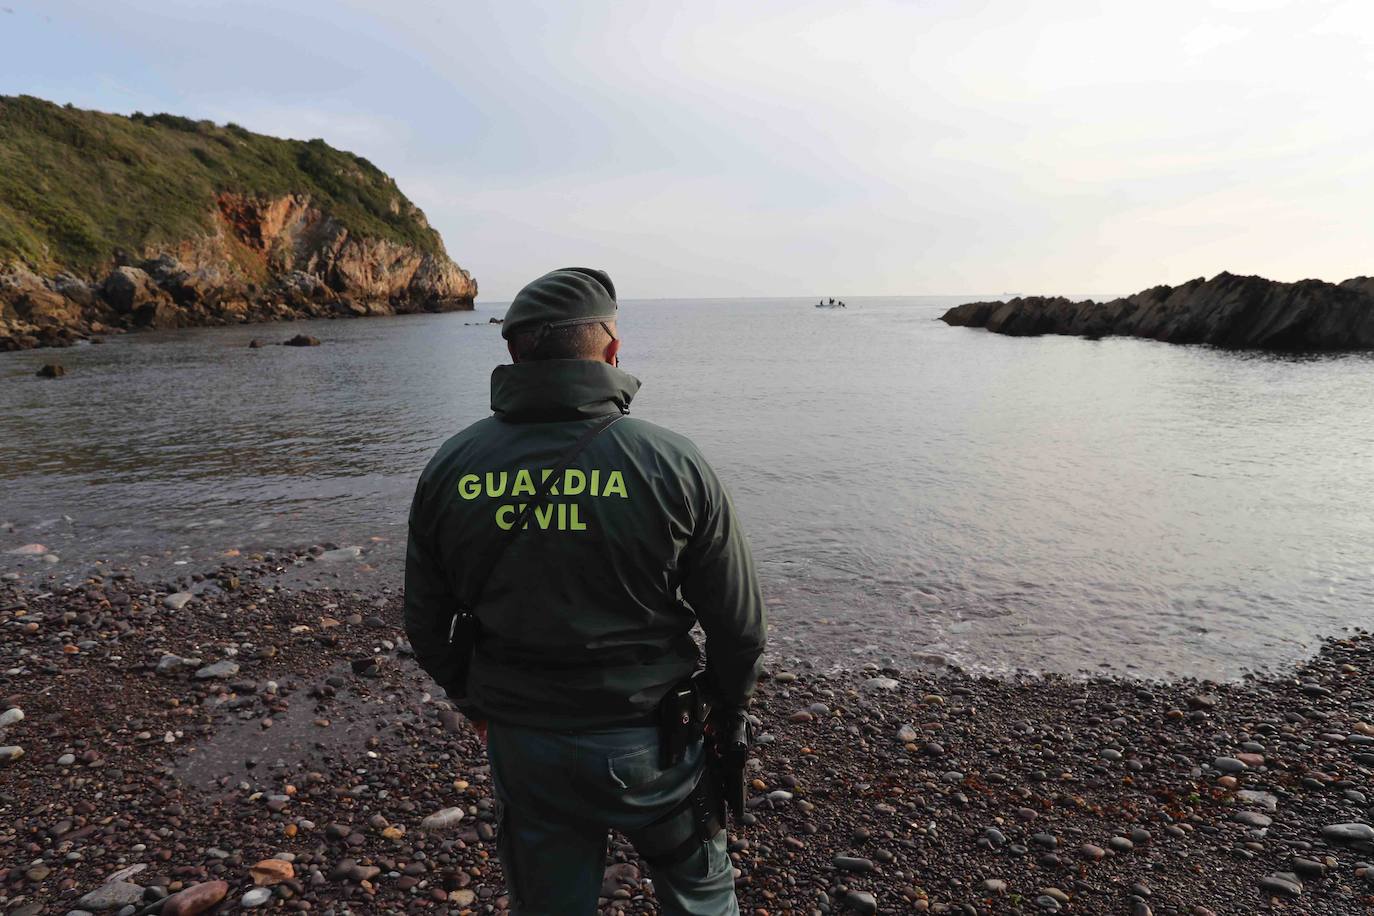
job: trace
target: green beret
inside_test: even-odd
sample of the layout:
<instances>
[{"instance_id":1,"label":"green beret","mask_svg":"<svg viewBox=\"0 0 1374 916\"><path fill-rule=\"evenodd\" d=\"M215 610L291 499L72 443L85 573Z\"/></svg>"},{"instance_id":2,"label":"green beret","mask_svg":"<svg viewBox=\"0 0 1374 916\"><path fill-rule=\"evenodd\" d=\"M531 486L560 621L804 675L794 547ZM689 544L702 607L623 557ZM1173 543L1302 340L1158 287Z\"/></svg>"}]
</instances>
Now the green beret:
<instances>
[{"instance_id":1,"label":"green beret","mask_svg":"<svg viewBox=\"0 0 1374 916\"><path fill-rule=\"evenodd\" d=\"M617 313L614 285L605 271L571 266L553 271L531 282L518 292L508 309L502 326L502 336L508 340L518 331L535 330L543 326L559 326L615 320Z\"/></svg>"}]
</instances>

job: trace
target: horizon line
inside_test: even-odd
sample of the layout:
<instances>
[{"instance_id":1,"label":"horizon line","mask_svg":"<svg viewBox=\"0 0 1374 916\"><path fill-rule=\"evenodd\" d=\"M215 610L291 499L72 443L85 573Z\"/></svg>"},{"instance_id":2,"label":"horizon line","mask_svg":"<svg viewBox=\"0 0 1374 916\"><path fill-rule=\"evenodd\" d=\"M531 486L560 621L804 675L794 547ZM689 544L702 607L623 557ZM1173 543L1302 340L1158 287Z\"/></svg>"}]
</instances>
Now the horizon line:
<instances>
[{"instance_id":1,"label":"horizon line","mask_svg":"<svg viewBox=\"0 0 1374 916\"><path fill-rule=\"evenodd\" d=\"M851 295L849 300L908 298L926 298L987 297L1062 296L1069 297L1078 296L1095 299L1108 295L1095 293L1075 294L1054 293L1049 294L1013 292L979 294L971 293L907 293ZM673 295L669 296L647 296L618 299L619 302L655 302L681 300L704 301L734 301L745 300L756 301L815 300L815 296L784 295L780 296L728 295L704 296ZM487 299L489 303L510 303L511 297ZM474 305L481 304L480 294L478 299L474 301ZM1112 298L1118 298L1123 294L1110 294Z\"/></svg>"}]
</instances>

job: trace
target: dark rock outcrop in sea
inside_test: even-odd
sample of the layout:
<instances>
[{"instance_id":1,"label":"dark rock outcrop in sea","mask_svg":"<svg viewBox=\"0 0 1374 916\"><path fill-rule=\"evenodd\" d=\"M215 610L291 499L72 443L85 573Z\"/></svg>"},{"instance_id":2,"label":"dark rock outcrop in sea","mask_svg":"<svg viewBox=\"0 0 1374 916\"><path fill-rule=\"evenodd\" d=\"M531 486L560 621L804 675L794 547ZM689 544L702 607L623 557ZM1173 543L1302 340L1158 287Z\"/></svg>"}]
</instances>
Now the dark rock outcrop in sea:
<instances>
[{"instance_id":1,"label":"dark rock outcrop in sea","mask_svg":"<svg viewBox=\"0 0 1374 916\"><path fill-rule=\"evenodd\" d=\"M222 126L165 115L124 117L63 107L29 97L0 99L0 351L67 344L101 333L305 318L362 316L472 309L478 284L449 258L438 234L389 177L366 160L316 140L304 142L262 136L233 125Z\"/></svg>"},{"instance_id":2,"label":"dark rock outcrop in sea","mask_svg":"<svg viewBox=\"0 0 1374 916\"><path fill-rule=\"evenodd\" d=\"M1163 285L1104 303L1089 300L1074 302L1062 297L1025 297L1004 301L967 303L948 310L941 319L952 326L984 327L993 332L1015 336L1050 334L1076 335L1095 339L1107 336L1132 336L1176 343L1203 343L1225 348L1288 351L1374 350L1374 278L1358 277L1336 284L1312 279L1287 284L1255 276L1239 276L1224 272L1208 280L1199 278L1175 287Z\"/></svg>"}]
</instances>

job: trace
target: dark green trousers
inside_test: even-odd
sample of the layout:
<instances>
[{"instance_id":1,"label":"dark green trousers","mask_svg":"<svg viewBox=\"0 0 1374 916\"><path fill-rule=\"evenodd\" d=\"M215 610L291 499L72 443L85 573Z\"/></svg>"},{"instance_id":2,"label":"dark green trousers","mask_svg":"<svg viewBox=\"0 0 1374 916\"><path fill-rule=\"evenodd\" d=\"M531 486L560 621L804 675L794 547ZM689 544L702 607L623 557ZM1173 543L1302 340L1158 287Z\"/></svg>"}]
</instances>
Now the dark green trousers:
<instances>
[{"instance_id":1,"label":"dark green trousers","mask_svg":"<svg viewBox=\"0 0 1374 916\"><path fill-rule=\"evenodd\" d=\"M500 803L499 848L515 916L576 916L595 913L606 862L608 829L616 829L634 843L651 823L683 801L701 776L703 762L701 742L694 745L680 764L664 770L659 765L657 729L648 726L572 734L490 723L487 747L497 799ZM724 830L676 865L649 868L655 893L664 916L739 916Z\"/></svg>"}]
</instances>

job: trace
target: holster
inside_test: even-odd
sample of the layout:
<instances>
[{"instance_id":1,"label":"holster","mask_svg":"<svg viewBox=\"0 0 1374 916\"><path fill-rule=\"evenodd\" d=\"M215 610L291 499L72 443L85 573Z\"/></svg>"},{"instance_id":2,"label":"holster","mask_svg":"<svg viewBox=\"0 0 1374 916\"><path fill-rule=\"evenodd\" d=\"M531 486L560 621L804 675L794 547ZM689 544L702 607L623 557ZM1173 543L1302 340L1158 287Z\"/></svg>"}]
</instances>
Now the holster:
<instances>
[{"instance_id":1,"label":"holster","mask_svg":"<svg viewBox=\"0 0 1374 916\"><path fill-rule=\"evenodd\" d=\"M640 855L651 865L668 866L684 861L705 842L713 838L724 829L724 803L719 792L719 785L708 764L700 774L696 784L686 798L655 821L632 833L630 837Z\"/></svg>"},{"instance_id":2,"label":"holster","mask_svg":"<svg viewBox=\"0 0 1374 916\"><path fill-rule=\"evenodd\" d=\"M702 843L714 837L724 829L725 805L720 790L721 783L710 753L704 753L702 769L692 790L684 800L631 837L640 854L651 864L670 865L683 861L697 850ZM659 732L661 768L666 769L681 763L690 747L702 738L711 708L702 689L694 677L671 687L660 702L656 714Z\"/></svg>"},{"instance_id":3,"label":"holster","mask_svg":"<svg viewBox=\"0 0 1374 916\"><path fill-rule=\"evenodd\" d=\"M745 774L748 757L754 742L752 726L746 713L741 707L718 711L714 723L710 746L707 750L707 757L718 780L724 802L737 819L744 815L747 794Z\"/></svg>"},{"instance_id":4,"label":"holster","mask_svg":"<svg viewBox=\"0 0 1374 916\"><path fill-rule=\"evenodd\" d=\"M744 709L740 707L714 708L704 685L704 673L699 673L671 688L660 702L657 714L660 737L660 764L665 769L680 762L691 744L706 734L704 778L712 783L721 822L726 818L725 805L738 819L744 814L747 796L745 769L754 742L752 725ZM713 724L707 735L707 720Z\"/></svg>"},{"instance_id":5,"label":"holster","mask_svg":"<svg viewBox=\"0 0 1374 916\"><path fill-rule=\"evenodd\" d=\"M477 618L470 610L460 607L451 619L448 631L447 644L453 663L453 676L450 682L464 690L471 666L472 656L477 641L479 628Z\"/></svg>"},{"instance_id":6,"label":"holster","mask_svg":"<svg viewBox=\"0 0 1374 916\"><path fill-rule=\"evenodd\" d=\"M669 689L658 705L656 716L659 731L660 767L665 770L676 765L684 758L688 747L702 737L710 708L695 678L689 678Z\"/></svg>"}]
</instances>

